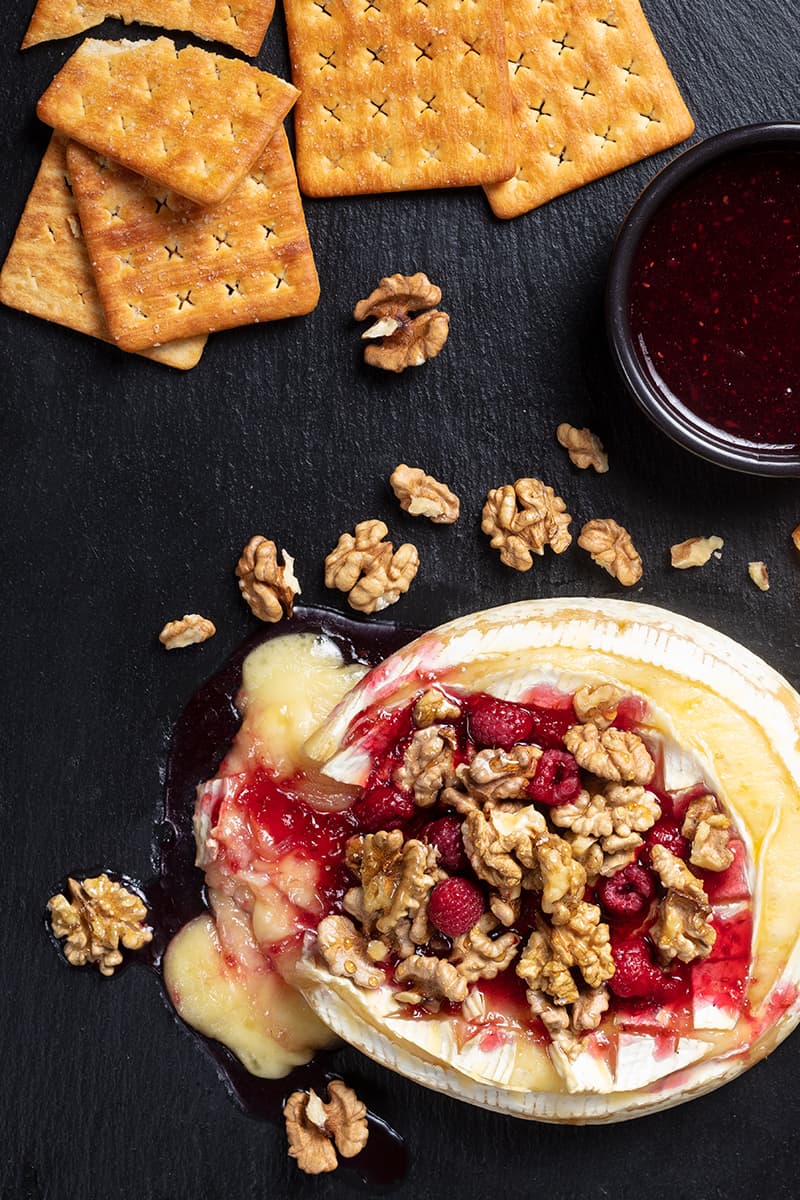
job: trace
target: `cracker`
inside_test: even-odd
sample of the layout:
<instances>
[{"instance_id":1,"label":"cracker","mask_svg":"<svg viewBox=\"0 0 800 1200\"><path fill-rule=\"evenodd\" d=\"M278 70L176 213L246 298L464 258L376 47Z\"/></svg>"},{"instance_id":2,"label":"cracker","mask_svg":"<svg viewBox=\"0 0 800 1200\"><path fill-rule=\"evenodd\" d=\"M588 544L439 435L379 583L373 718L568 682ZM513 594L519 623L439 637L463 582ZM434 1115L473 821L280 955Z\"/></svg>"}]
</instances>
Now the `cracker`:
<instances>
[{"instance_id":1,"label":"cracker","mask_svg":"<svg viewBox=\"0 0 800 1200\"><path fill-rule=\"evenodd\" d=\"M514 178L485 188L495 215L506 218L523 214L568 191L686 139L695 126L637 0L506 0L506 39L513 98L516 159Z\"/></svg>"},{"instance_id":2,"label":"cracker","mask_svg":"<svg viewBox=\"0 0 800 1200\"><path fill-rule=\"evenodd\" d=\"M320 197L480 184L510 177L514 170L510 123L510 90L504 44L502 0L284 0L294 82L301 92L295 111L298 173L302 190L310 196Z\"/></svg>"},{"instance_id":3,"label":"cracker","mask_svg":"<svg viewBox=\"0 0 800 1200\"><path fill-rule=\"evenodd\" d=\"M66 140L56 133L51 140L42 162L0 277L0 301L9 306L105 341L111 341L80 227L76 206L67 181ZM196 365L202 354L206 338L193 337L142 352L145 356L167 365L186 370Z\"/></svg>"},{"instance_id":4,"label":"cracker","mask_svg":"<svg viewBox=\"0 0 800 1200\"><path fill-rule=\"evenodd\" d=\"M137 23L190 32L204 39L226 43L253 57L258 54L274 11L274 0L39 0L22 44L23 49L47 40L68 37L82 32L101 23L107 18L119 18L127 24Z\"/></svg>"},{"instance_id":5,"label":"cracker","mask_svg":"<svg viewBox=\"0 0 800 1200\"><path fill-rule=\"evenodd\" d=\"M39 101L37 112L42 120L85 145L201 205L212 205L224 199L255 163L298 95L291 85L248 64L191 46L179 52L172 41L163 37L154 41L112 42L87 39L70 58Z\"/></svg>"},{"instance_id":6,"label":"cracker","mask_svg":"<svg viewBox=\"0 0 800 1200\"><path fill-rule=\"evenodd\" d=\"M129 351L159 341L308 313L318 302L319 286L286 134L281 126L257 164L228 199L211 208L199 208L72 141L67 148L68 167L97 284L114 341Z\"/></svg>"}]
</instances>

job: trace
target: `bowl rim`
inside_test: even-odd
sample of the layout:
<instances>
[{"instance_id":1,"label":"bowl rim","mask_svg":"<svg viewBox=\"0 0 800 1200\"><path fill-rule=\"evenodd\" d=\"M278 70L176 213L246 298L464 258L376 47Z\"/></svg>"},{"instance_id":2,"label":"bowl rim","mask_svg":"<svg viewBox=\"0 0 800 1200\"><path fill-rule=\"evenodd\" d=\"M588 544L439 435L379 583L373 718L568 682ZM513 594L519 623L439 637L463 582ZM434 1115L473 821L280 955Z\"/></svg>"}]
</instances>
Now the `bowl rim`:
<instances>
[{"instance_id":1,"label":"bowl rim","mask_svg":"<svg viewBox=\"0 0 800 1200\"><path fill-rule=\"evenodd\" d=\"M672 440L710 462L736 471L760 475L800 476L800 453L761 450L754 446L739 446L721 433L716 436L710 426L702 426L669 405L645 372L635 351L628 315L628 293L632 262L644 232L656 212L687 179L717 160L746 150L793 145L800 151L800 122L781 121L752 124L731 129L709 137L683 151L652 178L634 202L620 226L611 255L605 294L605 323L612 357L628 391L641 409Z\"/></svg>"}]
</instances>

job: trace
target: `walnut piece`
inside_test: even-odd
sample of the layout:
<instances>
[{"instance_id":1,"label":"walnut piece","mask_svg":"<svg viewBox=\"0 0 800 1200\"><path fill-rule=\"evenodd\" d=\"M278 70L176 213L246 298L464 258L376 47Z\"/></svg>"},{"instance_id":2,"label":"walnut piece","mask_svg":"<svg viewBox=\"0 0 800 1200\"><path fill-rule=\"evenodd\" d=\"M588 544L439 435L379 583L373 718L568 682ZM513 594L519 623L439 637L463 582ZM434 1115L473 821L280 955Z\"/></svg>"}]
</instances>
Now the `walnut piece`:
<instances>
[{"instance_id":1,"label":"walnut piece","mask_svg":"<svg viewBox=\"0 0 800 1200\"><path fill-rule=\"evenodd\" d=\"M336 976L350 979L356 986L370 990L379 987L385 977L376 969L365 939L356 929L351 920L343 916L332 915L323 919L317 928L318 946L321 955L331 973Z\"/></svg>"},{"instance_id":2,"label":"walnut piece","mask_svg":"<svg viewBox=\"0 0 800 1200\"><path fill-rule=\"evenodd\" d=\"M682 835L692 841L690 862L699 868L718 872L726 870L734 861L734 854L729 848L729 842L731 822L726 816L718 811L715 796L708 794L696 798L688 805L681 830Z\"/></svg>"},{"instance_id":3,"label":"walnut piece","mask_svg":"<svg viewBox=\"0 0 800 1200\"><path fill-rule=\"evenodd\" d=\"M102 976L111 976L122 961L121 947L137 951L152 940L152 932L144 923L147 916L147 907L137 894L113 881L105 874L79 882L72 878L67 879L71 902L62 894L55 894L48 902L52 930L56 939L65 939L64 956L73 967L96 963Z\"/></svg>"},{"instance_id":4,"label":"walnut piece","mask_svg":"<svg viewBox=\"0 0 800 1200\"><path fill-rule=\"evenodd\" d=\"M677 544L671 546L671 565L677 569L684 569L703 566L708 562L714 553L720 551L724 545L723 539L715 535L708 537L695 536Z\"/></svg>"},{"instance_id":5,"label":"walnut piece","mask_svg":"<svg viewBox=\"0 0 800 1200\"><path fill-rule=\"evenodd\" d=\"M750 578L761 591L765 591L769 590L769 575L767 565L762 561L748 562L748 573Z\"/></svg>"},{"instance_id":6,"label":"walnut piece","mask_svg":"<svg viewBox=\"0 0 800 1200\"><path fill-rule=\"evenodd\" d=\"M367 613L379 612L398 601L401 594L407 592L418 571L419 559L416 547L408 543L401 545L396 552L391 542L387 541L388 527L380 520L367 520L355 525L354 535L347 532L341 535L336 547L325 559L325 587L348 593L348 602L354 609Z\"/></svg>"},{"instance_id":7,"label":"walnut piece","mask_svg":"<svg viewBox=\"0 0 800 1200\"><path fill-rule=\"evenodd\" d=\"M400 463L392 472L389 482L403 510L414 516L424 516L434 523L441 524L453 524L460 516L460 500L447 486L418 468L412 468Z\"/></svg>"},{"instance_id":8,"label":"walnut piece","mask_svg":"<svg viewBox=\"0 0 800 1200\"><path fill-rule=\"evenodd\" d=\"M172 650L204 642L216 634L216 628L212 621L198 614L185 614L182 619L171 621L165 624L159 635L159 640L166 650Z\"/></svg>"},{"instance_id":9,"label":"walnut piece","mask_svg":"<svg viewBox=\"0 0 800 1200\"><path fill-rule=\"evenodd\" d=\"M592 722L601 730L606 729L616 718L619 705L625 693L616 685L607 683L598 685L584 685L577 690L573 697L573 705L578 720L581 724Z\"/></svg>"},{"instance_id":10,"label":"walnut piece","mask_svg":"<svg viewBox=\"0 0 800 1200\"><path fill-rule=\"evenodd\" d=\"M427 943L431 935L431 929L427 916L428 899L433 886L446 875L436 865L438 851L415 838L405 842L401 830L356 836L349 840L347 848L347 863L351 870L360 877L361 886L350 890L344 897L344 905L347 911L358 918L370 933L374 927L403 956L414 953L415 947Z\"/></svg>"},{"instance_id":11,"label":"walnut piece","mask_svg":"<svg viewBox=\"0 0 800 1200\"><path fill-rule=\"evenodd\" d=\"M365 348L365 361L370 365L399 373L411 366L418 366L439 354L447 340L449 329L449 316L435 307L441 302L441 290L430 282L423 272L411 276L397 274L381 279L378 287L365 299L356 304L353 315L359 321L374 319L374 324L362 334L362 339L380 342Z\"/></svg>"},{"instance_id":12,"label":"walnut piece","mask_svg":"<svg viewBox=\"0 0 800 1200\"><path fill-rule=\"evenodd\" d=\"M519 939L515 933L509 932L493 938L499 926L497 919L490 913L485 913L470 931L454 939L450 962L454 963L460 975L471 983L481 979L493 979L508 967L516 955Z\"/></svg>"},{"instance_id":13,"label":"walnut piece","mask_svg":"<svg viewBox=\"0 0 800 1200\"><path fill-rule=\"evenodd\" d=\"M516 967L516 972L532 991L542 991L560 1005L571 1004L578 1000L579 994L571 969L577 967L590 987L597 988L613 975L615 969L611 951L608 926L600 921L599 907L581 901L576 906L568 923L549 929L543 923L532 933Z\"/></svg>"},{"instance_id":14,"label":"walnut piece","mask_svg":"<svg viewBox=\"0 0 800 1200\"><path fill-rule=\"evenodd\" d=\"M660 902L658 914L649 932L659 950L661 960L666 966L676 958L685 963L708 957L716 941L716 931L710 924L711 908L701 881L692 873L683 861L662 845L656 844L651 848L651 862L667 892L666 897Z\"/></svg>"},{"instance_id":15,"label":"walnut piece","mask_svg":"<svg viewBox=\"0 0 800 1200\"><path fill-rule=\"evenodd\" d=\"M309 1093L298 1091L291 1094L283 1109L289 1143L289 1154L296 1159L299 1168L309 1174L318 1174L335 1170L338 1164L336 1150L345 1158L355 1157L364 1147L368 1139L367 1109L354 1092L338 1079L328 1084L328 1102L324 1103L312 1088Z\"/></svg>"},{"instance_id":16,"label":"walnut piece","mask_svg":"<svg viewBox=\"0 0 800 1200\"><path fill-rule=\"evenodd\" d=\"M414 955L403 960L395 969L395 979L403 985L412 984L411 988L405 993L396 994L396 999L406 1003L417 1004L423 1001L434 1001L447 1000L454 1003L461 1003L466 999L469 989L467 980L449 961L431 956Z\"/></svg>"},{"instance_id":17,"label":"walnut piece","mask_svg":"<svg viewBox=\"0 0 800 1200\"><path fill-rule=\"evenodd\" d=\"M475 810L467 813L462 826L462 836L466 852L475 873L493 887L500 889L501 895L507 898L509 893L522 886L526 871L537 871L536 880L524 880L541 887L541 879L538 874L538 856L536 848L540 839L548 837L545 819L532 804L509 813L499 809Z\"/></svg>"},{"instance_id":18,"label":"walnut piece","mask_svg":"<svg viewBox=\"0 0 800 1200\"><path fill-rule=\"evenodd\" d=\"M264 622L275 623L285 615L291 617L293 610L294 597L302 591L294 572L294 559L283 549L282 553L283 565L278 565L276 544L259 534L251 538L244 548L235 570L241 593L254 615Z\"/></svg>"},{"instance_id":19,"label":"walnut piece","mask_svg":"<svg viewBox=\"0 0 800 1200\"><path fill-rule=\"evenodd\" d=\"M580 994L572 1009L571 1021L573 1030L577 1033L596 1029L600 1023L604 1014L608 1009L610 1001L608 989L603 985L588 989Z\"/></svg>"},{"instance_id":20,"label":"walnut piece","mask_svg":"<svg viewBox=\"0 0 800 1200\"><path fill-rule=\"evenodd\" d=\"M456 731L450 726L440 725L430 725L429 727L417 730L405 752L403 763L394 773L393 780L397 786L413 792L415 803L420 807L429 807L435 803L441 790L455 782L456 778L454 767L454 749L457 743Z\"/></svg>"},{"instance_id":21,"label":"walnut piece","mask_svg":"<svg viewBox=\"0 0 800 1200\"><path fill-rule=\"evenodd\" d=\"M461 709L445 695L436 688L432 688L423 694L415 703L412 710L412 719L416 727L420 729L426 728L437 722L447 722L457 720L461 717Z\"/></svg>"},{"instance_id":22,"label":"walnut piece","mask_svg":"<svg viewBox=\"0 0 800 1200\"><path fill-rule=\"evenodd\" d=\"M551 488L536 478L520 478L512 485L504 485L489 491L482 513L482 531L489 536L492 548L499 549L501 562L514 569L524 571L531 569L533 563L532 554L542 555L547 544L558 554L567 549L573 539L568 530L572 518L566 511L566 504Z\"/></svg>"},{"instance_id":23,"label":"walnut piece","mask_svg":"<svg viewBox=\"0 0 800 1200\"><path fill-rule=\"evenodd\" d=\"M800 551L800 523L792 532L791 536L795 547Z\"/></svg>"},{"instance_id":24,"label":"walnut piece","mask_svg":"<svg viewBox=\"0 0 800 1200\"><path fill-rule=\"evenodd\" d=\"M469 812L485 804L508 799L518 799L526 796L529 782L535 774L542 751L538 746L520 744L507 751L500 749L485 749L478 752L469 764L463 763L456 768L457 787L448 787L441 794L441 801L461 812Z\"/></svg>"},{"instance_id":25,"label":"walnut piece","mask_svg":"<svg viewBox=\"0 0 800 1200\"><path fill-rule=\"evenodd\" d=\"M564 736L564 743L568 751L573 754L580 767L602 779L614 782L629 782L637 784L648 784L653 777L655 765L642 739L635 733L612 728L602 730L595 724L591 722L583 725L575 725L569 728Z\"/></svg>"},{"instance_id":26,"label":"walnut piece","mask_svg":"<svg viewBox=\"0 0 800 1200\"><path fill-rule=\"evenodd\" d=\"M608 457L599 438L587 428L579 429L567 423L561 423L557 428L556 432L557 440L568 452L571 462L580 469L594 468L597 473L606 473L609 468Z\"/></svg>"},{"instance_id":27,"label":"walnut piece","mask_svg":"<svg viewBox=\"0 0 800 1200\"><path fill-rule=\"evenodd\" d=\"M584 525L578 538L578 545L589 553L593 561L615 578L625 587L630 587L636 584L642 576L642 561L627 530L611 518L591 520Z\"/></svg>"}]
</instances>

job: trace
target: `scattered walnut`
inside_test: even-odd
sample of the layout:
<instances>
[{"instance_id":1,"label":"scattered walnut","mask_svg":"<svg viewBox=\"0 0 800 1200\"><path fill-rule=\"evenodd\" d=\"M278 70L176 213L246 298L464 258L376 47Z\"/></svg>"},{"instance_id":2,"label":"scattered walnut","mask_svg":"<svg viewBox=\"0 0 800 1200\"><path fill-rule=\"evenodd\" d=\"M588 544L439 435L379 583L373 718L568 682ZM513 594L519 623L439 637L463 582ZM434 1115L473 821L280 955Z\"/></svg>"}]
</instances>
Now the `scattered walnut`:
<instances>
[{"instance_id":1,"label":"scattered walnut","mask_svg":"<svg viewBox=\"0 0 800 1200\"><path fill-rule=\"evenodd\" d=\"M551 488L535 478L520 478L513 485L505 485L489 491L482 515L482 531L490 537L490 546L500 550L500 560L506 565L520 571L527 571L533 566L532 554L542 555L547 544L559 555L568 548L572 540L568 527L572 519L566 511L566 504Z\"/></svg>"},{"instance_id":2,"label":"scattered walnut","mask_svg":"<svg viewBox=\"0 0 800 1200\"><path fill-rule=\"evenodd\" d=\"M285 1104L284 1109L290 1156L295 1158L300 1169L309 1174L318 1174L335 1170L337 1166L336 1149L342 1157L351 1158L361 1152L368 1139L367 1109L354 1092L338 1079L328 1085L328 1102L324 1103L312 1088L308 1093L301 1091L292 1093Z\"/></svg>"},{"instance_id":3,"label":"scattered walnut","mask_svg":"<svg viewBox=\"0 0 800 1200\"><path fill-rule=\"evenodd\" d=\"M411 468L404 464L399 464L390 475L390 484L403 509L413 516L423 516L437 524L453 524L460 516L460 500L447 486L418 468Z\"/></svg>"},{"instance_id":4,"label":"scattered walnut","mask_svg":"<svg viewBox=\"0 0 800 1200\"><path fill-rule=\"evenodd\" d=\"M144 924L148 910L138 895L102 874L79 882L72 878L67 879L71 902L62 894L53 895L48 903L53 934L58 939L65 939L64 956L73 967L96 963L102 975L111 976L122 961L121 947L137 951L152 940L152 931Z\"/></svg>"},{"instance_id":5,"label":"scattered walnut","mask_svg":"<svg viewBox=\"0 0 800 1200\"><path fill-rule=\"evenodd\" d=\"M683 836L692 840L692 849L689 862L702 869L716 871L726 870L734 861L734 854L729 848L730 820L717 810L716 801L714 795L704 795L693 800L688 806L681 831Z\"/></svg>"},{"instance_id":6,"label":"scattered walnut","mask_svg":"<svg viewBox=\"0 0 800 1200\"><path fill-rule=\"evenodd\" d=\"M216 628L212 621L198 614L185 614L181 620L174 620L165 624L159 635L159 640L166 649L170 650L204 642L216 634Z\"/></svg>"},{"instance_id":7,"label":"scattered walnut","mask_svg":"<svg viewBox=\"0 0 800 1200\"><path fill-rule=\"evenodd\" d=\"M748 573L751 579L761 591L765 591L769 590L769 575L767 565L762 561L748 563Z\"/></svg>"},{"instance_id":8,"label":"scattered walnut","mask_svg":"<svg viewBox=\"0 0 800 1200\"><path fill-rule=\"evenodd\" d=\"M366 613L379 612L396 602L403 593L407 592L418 571L419 559L416 547L408 543L401 545L396 552L391 542L385 540L389 531L383 522L374 519L358 523L353 534L342 533L335 549L325 559L325 587L348 593L348 602L353 608Z\"/></svg>"},{"instance_id":9,"label":"scattered walnut","mask_svg":"<svg viewBox=\"0 0 800 1200\"><path fill-rule=\"evenodd\" d=\"M721 550L724 545L723 539L714 535L709 537L696 536L678 544L671 546L671 565L677 569L684 569L703 566L707 563L715 552Z\"/></svg>"},{"instance_id":10,"label":"scattered walnut","mask_svg":"<svg viewBox=\"0 0 800 1200\"><path fill-rule=\"evenodd\" d=\"M655 764L641 738L635 733L612 728L601 730L592 722L582 725L575 725L569 728L564 736L564 744L577 760L579 766L602 779L614 782L631 782L637 784L648 784L652 778L655 768Z\"/></svg>"},{"instance_id":11,"label":"scattered walnut","mask_svg":"<svg viewBox=\"0 0 800 1200\"><path fill-rule=\"evenodd\" d=\"M508 799L525 797L542 753L541 749L532 745L518 745L507 751L496 749L485 749L478 752L469 764L460 764L455 771L459 787L447 787L441 796L441 801L461 812L467 812L487 803Z\"/></svg>"},{"instance_id":12,"label":"scattered walnut","mask_svg":"<svg viewBox=\"0 0 800 1200\"><path fill-rule=\"evenodd\" d=\"M611 518L591 520L584 525L578 538L578 545L589 553L593 561L614 577L625 587L630 587L636 584L642 576L642 563L627 530Z\"/></svg>"},{"instance_id":13,"label":"scattered walnut","mask_svg":"<svg viewBox=\"0 0 800 1200\"><path fill-rule=\"evenodd\" d=\"M380 344L370 345L365 349L365 361L370 365L400 373L409 366L418 366L437 355L446 343L449 331L449 316L435 307L441 300L441 290L430 282L423 272L411 276L397 274L381 279L378 287L365 299L356 304L353 315L359 321L374 319L375 323L362 334L362 339L380 339ZM411 313L420 314L412 318Z\"/></svg>"},{"instance_id":14,"label":"scattered walnut","mask_svg":"<svg viewBox=\"0 0 800 1200\"><path fill-rule=\"evenodd\" d=\"M447 1000L453 1003L463 1003L468 993L468 981L449 961L431 956L414 955L402 961L395 970L395 979L402 984L411 984L413 987L411 1003L419 1003L416 997L431 1001Z\"/></svg>"},{"instance_id":15,"label":"scattered walnut","mask_svg":"<svg viewBox=\"0 0 800 1200\"><path fill-rule=\"evenodd\" d=\"M398 787L413 791L415 803L420 807L429 807L435 803L441 790L455 782L454 759L454 749L457 743L456 731L450 726L440 725L430 725L429 727L417 730L405 752L403 763L394 773L393 780Z\"/></svg>"},{"instance_id":16,"label":"scattered walnut","mask_svg":"<svg viewBox=\"0 0 800 1200\"><path fill-rule=\"evenodd\" d=\"M361 887L349 890L344 899L345 910L359 917L370 933L373 927L403 955L414 953L415 946L426 944L432 932L427 917L427 904L431 889L446 874L436 866L437 850L414 838L405 842L401 830L356 836L349 841L347 849L347 864L361 879Z\"/></svg>"},{"instance_id":17,"label":"scattered walnut","mask_svg":"<svg viewBox=\"0 0 800 1200\"><path fill-rule=\"evenodd\" d=\"M711 909L702 883L689 869L684 862L663 846L656 844L651 849L652 864L667 891L666 897L660 902L658 914L649 932L658 947L662 962L668 964L676 958L685 963L707 957L716 942L716 931L710 924Z\"/></svg>"},{"instance_id":18,"label":"scattered walnut","mask_svg":"<svg viewBox=\"0 0 800 1200\"><path fill-rule=\"evenodd\" d=\"M347 917L332 915L323 919L317 928L318 946L321 955L333 975L350 979L356 986L366 989L376 989L384 980L382 973L375 968L374 961L370 955L366 941Z\"/></svg>"},{"instance_id":19,"label":"scattered walnut","mask_svg":"<svg viewBox=\"0 0 800 1200\"><path fill-rule=\"evenodd\" d=\"M575 692L573 702L576 715L580 723L592 722L601 730L606 729L616 718L619 704L625 694L616 685L607 683L598 685L584 685Z\"/></svg>"},{"instance_id":20,"label":"scattered walnut","mask_svg":"<svg viewBox=\"0 0 800 1200\"><path fill-rule=\"evenodd\" d=\"M292 616L294 597L302 591L294 572L294 559L286 551L282 550L283 565L278 565L276 544L259 534L250 539L244 548L235 570L242 595L255 616L264 622L275 623L285 615Z\"/></svg>"},{"instance_id":21,"label":"scattered walnut","mask_svg":"<svg viewBox=\"0 0 800 1200\"><path fill-rule=\"evenodd\" d=\"M470 931L454 939L450 961L455 964L459 974L472 983L480 979L493 979L508 967L516 955L519 939L515 933L508 932L493 938L498 928L498 921L491 913L485 913Z\"/></svg>"},{"instance_id":22,"label":"scattered walnut","mask_svg":"<svg viewBox=\"0 0 800 1200\"><path fill-rule=\"evenodd\" d=\"M461 717L461 709L445 695L436 688L432 688L423 694L415 703L412 710L412 720L417 728L426 728L437 722L445 722L457 720Z\"/></svg>"},{"instance_id":23,"label":"scattered walnut","mask_svg":"<svg viewBox=\"0 0 800 1200\"><path fill-rule=\"evenodd\" d=\"M606 473L609 468L608 457L599 438L587 428L579 429L567 423L562 423L557 428L556 432L557 440L568 452L570 459L575 466L581 469L588 469L591 465L597 473Z\"/></svg>"}]
</instances>

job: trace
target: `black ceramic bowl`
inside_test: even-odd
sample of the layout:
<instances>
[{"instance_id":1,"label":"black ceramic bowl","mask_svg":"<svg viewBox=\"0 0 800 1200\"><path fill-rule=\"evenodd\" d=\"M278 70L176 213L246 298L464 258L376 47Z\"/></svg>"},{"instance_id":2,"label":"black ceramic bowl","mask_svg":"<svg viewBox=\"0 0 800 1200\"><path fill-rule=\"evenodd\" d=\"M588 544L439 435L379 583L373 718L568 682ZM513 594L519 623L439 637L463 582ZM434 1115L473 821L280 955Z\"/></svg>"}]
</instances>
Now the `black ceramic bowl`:
<instances>
[{"instance_id":1,"label":"black ceramic bowl","mask_svg":"<svg viewBox=\"0 0 800 1200\"><path fill-rule=\"evenodd\" d=\"M749 152L796 149L800 153L800 123L771 123L741 127L710 138L684 152L661 171L644 190L623 222L612 255L606 294L606 324L613 356L630 393L655 424L676 442L713 463L743 472L762 475L800 476L800 451L794 448L760 446L752 442L738 441L699 419L683 405L674 403L667 394L656 386L636 351L629 315L631 273L640 241L660 208L694 175L723 159Z\"/></svg>"}]
</instances>

